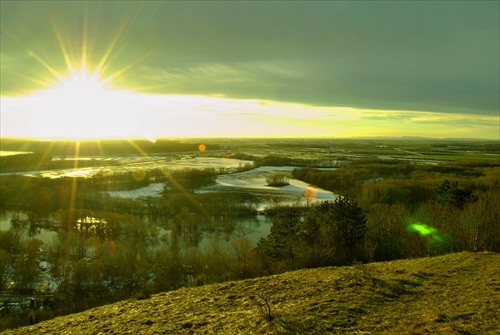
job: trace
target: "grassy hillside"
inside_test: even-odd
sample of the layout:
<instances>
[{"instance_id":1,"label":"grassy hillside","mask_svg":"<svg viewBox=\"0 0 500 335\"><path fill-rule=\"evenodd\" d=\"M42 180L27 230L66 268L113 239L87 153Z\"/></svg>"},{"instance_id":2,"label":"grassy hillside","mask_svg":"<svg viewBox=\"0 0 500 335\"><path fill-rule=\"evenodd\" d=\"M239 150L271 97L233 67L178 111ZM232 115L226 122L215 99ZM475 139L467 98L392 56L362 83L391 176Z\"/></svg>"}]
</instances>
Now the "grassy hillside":
<instances>
[{"instance_id":1,"label":"grassy hillside","mask_svg":"<svg viewBox=\"0 0 500 335\"><path fill-rule=\"evenodd\" d=\"M500 255L491 253L455 253L446 256L342 267L335 267L295 271L279 275L179 290L148 296L138 296L125 301L58 318L28 327L7 331L1 334L256 334L497 334L500 327Z\"/></svg>"}]
</instances>

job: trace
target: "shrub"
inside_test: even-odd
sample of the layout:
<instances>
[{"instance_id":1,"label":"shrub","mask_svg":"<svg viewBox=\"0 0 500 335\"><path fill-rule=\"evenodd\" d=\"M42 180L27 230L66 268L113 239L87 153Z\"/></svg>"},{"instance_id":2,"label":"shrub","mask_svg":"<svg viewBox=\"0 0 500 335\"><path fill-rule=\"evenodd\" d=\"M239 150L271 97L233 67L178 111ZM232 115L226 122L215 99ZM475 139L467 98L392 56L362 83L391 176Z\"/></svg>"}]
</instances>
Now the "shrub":
<instances>
[{"instance_id":1,"label":"shrub","mask_svg":"<svg viewBox=\"0 0 500 335\"><path fill-rule=\"evenodd\" d=\"M289 179L287 175L283 173L276 173L266 178L266 183L267 181L268 186L280 187L284 186L289 185Z\"/></svg>"}]
</instances>

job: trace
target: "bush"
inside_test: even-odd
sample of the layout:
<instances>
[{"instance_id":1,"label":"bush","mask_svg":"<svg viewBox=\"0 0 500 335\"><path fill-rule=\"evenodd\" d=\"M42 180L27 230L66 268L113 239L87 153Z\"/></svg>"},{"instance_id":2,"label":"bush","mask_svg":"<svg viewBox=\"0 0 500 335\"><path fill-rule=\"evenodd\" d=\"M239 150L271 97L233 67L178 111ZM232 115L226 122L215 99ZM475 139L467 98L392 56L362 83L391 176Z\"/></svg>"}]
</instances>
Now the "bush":
<instances>
[{"instance_id":1,"label":"bush","mask_svg":"<svg viewBox=\"0 0 500 335\"><path fill-rule=\"evenodd\" d=\"M276 173L266 178L266 183L267 181L268 186L280 187L284 186L289 185L289 179L287 175L283 173Z\"/></svg>"}]
</instances>

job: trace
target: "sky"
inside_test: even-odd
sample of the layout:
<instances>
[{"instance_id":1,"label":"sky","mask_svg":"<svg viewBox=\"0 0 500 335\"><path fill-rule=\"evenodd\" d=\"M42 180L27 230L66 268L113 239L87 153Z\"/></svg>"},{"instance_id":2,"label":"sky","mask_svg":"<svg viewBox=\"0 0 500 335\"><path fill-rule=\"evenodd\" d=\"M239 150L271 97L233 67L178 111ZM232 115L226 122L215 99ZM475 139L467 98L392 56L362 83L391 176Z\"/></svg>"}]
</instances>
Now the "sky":
<instances>
[{"instance_id":1,"label":"sky","mask_svg":"<svg viewBox=\"0 0 500 335\"><path fill-rule=\"evenodd\" d=\"M4 137L67 138L186 137L304 137L415 136L445 138L475 138L498 139L500 135L500 1L267 1L177 2L151 1L66 2L58 1L9 1L1 0L1 86L0 135Z\"/></svg>"}]
</instances>

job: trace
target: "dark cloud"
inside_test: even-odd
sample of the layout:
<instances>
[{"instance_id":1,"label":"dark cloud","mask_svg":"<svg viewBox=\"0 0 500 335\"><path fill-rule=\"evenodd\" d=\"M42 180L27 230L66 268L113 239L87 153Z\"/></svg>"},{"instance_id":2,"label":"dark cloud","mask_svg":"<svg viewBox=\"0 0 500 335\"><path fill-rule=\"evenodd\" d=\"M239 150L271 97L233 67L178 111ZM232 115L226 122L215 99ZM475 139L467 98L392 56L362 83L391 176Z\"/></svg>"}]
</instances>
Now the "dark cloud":
<instances>
[{"instance_id":1,"label":"dark cloud","mask_svg":"<svg viewBox=\"0 0 500 335\"><path fill-rule=\"evenodd\" d=\"M140 60L115 82L120 85L145 88L154 93L219 94L231 97L291 101L315 105L344 106L376 109L419 110L497 115L499 110L500 71L499 66L499 3L490 1L432 2L409 1L343 2L17 2L2 2L2 95L39 88L37 84L25 77L47 78L51 76L31 54L30 50L44 59L58 71L63 71L65 64L53 29L58 30L71 59L80 58L85 20L88 24L88 56L90 64L97 64L116 40L105 69L108 75Z\"/></svg>"}]
</instances>

